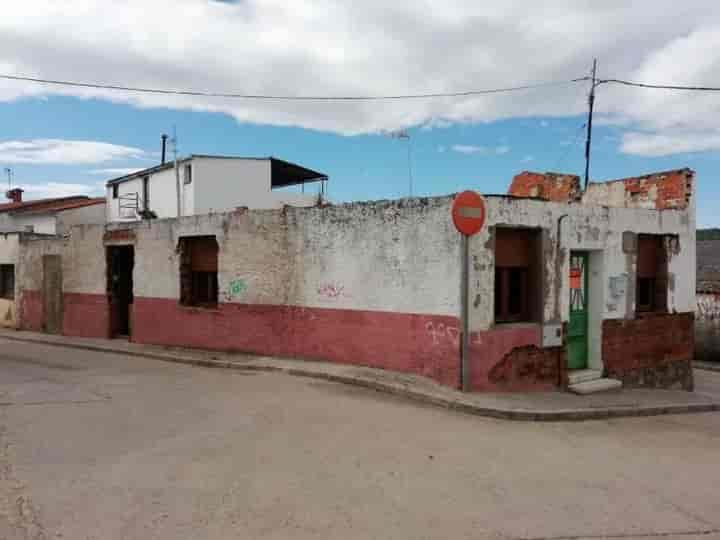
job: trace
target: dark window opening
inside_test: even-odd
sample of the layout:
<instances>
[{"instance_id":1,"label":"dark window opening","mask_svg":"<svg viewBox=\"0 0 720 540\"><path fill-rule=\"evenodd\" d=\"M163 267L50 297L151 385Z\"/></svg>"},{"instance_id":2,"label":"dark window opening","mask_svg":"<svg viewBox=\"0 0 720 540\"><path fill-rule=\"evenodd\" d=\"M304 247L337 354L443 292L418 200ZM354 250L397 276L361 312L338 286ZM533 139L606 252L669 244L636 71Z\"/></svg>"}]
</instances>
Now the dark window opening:
<instances>
[{"instance_id":1,"label":"dark window opening","mask_svg":"<svg viewBox=\"0 0 720 540\"><path fill-rule=\"evenodd\" d=\"M180 239L180 303L189 306L212 307L216 306L218 302L218 255L219 249L215 236L200 236L198 237L185 237Z\"/></svg>"},{"instance_id":2,"label":"dark window opening","mask_svg":"<svg viewBox=\"0 0 720 540\"><path fill-rule=\"evenodd\" d=\"M14 265L4 264L0 266L0 298L11 300L13 300L15 296L14 287L15 289L15 274Z\"/></svg>"},{"instance_id":3,"label":"dark window opening","mask_svg":"<svg viewBox=\"0 0 720 540\"><path fill-rule=\"evenodd\" d=\"M143 209L148 212L150 208L150 202L149 181L149 177L145 176L142 181L143 183Z\"/></svg>"},{"instance_id":4,"label":"dark window opening","mask_svg":"<svg viewBox=\"0 0 720 540\"><path fill-rule=\"evenodd\" d=\"M667 259L664 239L664 235L638 235L638 243L636 289L636 312L662 312L667 310Z\"/></svg>"},{"instance_id":5,"label":"dark window opening","mask_svg":"<svg viewBox=\"0 0 720 540\"><path fill-rule=\"evenodd\" d=\"M192 182L192 165L187 163L184 167L184 184L191 184Z\"/></svg>"},{"instance_id":6,"label":"dark window opening","mask_svg":"<svg viewBox=\"0 0 720 540\"><path fill-rule=\"evenodd\" d=\"M539 293L541 289L539 283L539 231L527 229L496 228L495 236L495 323L516 322L527 322L539 320Z\"/></svg>"},{"instance_id":7,"label":"dark window opening","mask_svg":"<svg viewBox=\"0 0 720 540\"><path fill-rule=\"evenodd\" d=\"M118 184L114 184L112 187L112 195L113 199L117 199L119 196L119 186Z\"/></svg>"}]
</instances>

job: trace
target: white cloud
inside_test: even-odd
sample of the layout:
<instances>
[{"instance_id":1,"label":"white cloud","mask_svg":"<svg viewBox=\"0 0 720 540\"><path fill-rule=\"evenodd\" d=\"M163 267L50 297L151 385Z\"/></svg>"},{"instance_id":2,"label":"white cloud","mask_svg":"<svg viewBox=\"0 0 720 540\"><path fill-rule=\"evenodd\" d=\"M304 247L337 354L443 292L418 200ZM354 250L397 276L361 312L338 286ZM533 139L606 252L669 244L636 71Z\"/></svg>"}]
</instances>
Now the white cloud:
<instances>
[{"instance_id":1,"label":"white cloud","mask_svg":"<svg viewBox=\"0 0 720 540\"><path fill-rule=\"evenodd\" d=\"M621 151L628 154L654 157L682 153L700 152L720 149L720 131L715 133L707 132L656 134L633 132L623 134L621 146Z\"/></svg>"},{"instance_id":2,"label":"white cloud","mask_svg":"<svg viewBox=\"0 0 720 540\"><path fill-rule=\"evenodd\" d=\"M52 139L35 139L24 141L19 140L0 142L0 162L11 163L40 164L81 164L100 163L119 159L138 158L143 156L144 152L137 148L130 147L95 141Z\"/></svg>"},{"instance_id":3,"label":"white cloud","mask_svg":"<svg viewBox=\"0 0 720 540\"><path fill-rule=\"evenodd\" d=\"M29 200L34 199L54 197L63 197L75 195L79 195L98 196L104 193L104 183L84 184L68 182L47 182L36 184L25 184L20 186L25 192L25 199Z\"/></svg>"},{"instance_id":4,"label":"white cloud","mask_svg":"<svg viewBox=\"0 0 720 540\"><path fill-rule=\"evenodd\" d=\"M459 153L468 154L487 153L488 149L486 147L482 146L456 144L451 147L452 150Z\"/></svg>"},{"instance_id":5,"label":"white cloud","mask_svg":"<svg viewBox=\"0 0 720 540\"><path fill-rule=\"evenodd\" d=\"M451 147L453 151L464 154L485 154L494 153L498 155L508 154L512 148L506 145L497 146L493 148L484 146L472 145L456 144Z\"/></svg>"},{"instance_id":6,"label":"white cloud","mask_svg":"<svg viewBox=\"0 0 720 540\"><path fill-rule=\"evenodd\" d=\"M421 129L424 131L429 131L433 129L443 129L451 127L454 124L451 121L440 118L433 118L422 125Z\"/></svg>"},{"instance_id":7,"label":"white cloud","mask_svg":"<svg viewBox=\"0 0 720 540\"><path fill-rule=\"evenodd\" d=\"M716 0L676 1L597 2L512 0L490 3L473 0L448 0L442 3L410 2L391 4L378 0L340 0L320 4L307 1L259 0L225 3L202 0L129 0L111 3L98 0L29 0L5 3L0 21L0 72L159 88L181 88L258 94L367 95L455 91L509 86L548 80L567 80L587 74L593 57L600 57L599 76L654 82L710 84L720 81L720 55L707 53L720 48L720 14ZM411 126L464 122L485 122L514 117L561 117L585 113L587 83L503 94L422 100L332 103L263 101L124 93L105 90L55 87L5 81L0 86L0 100L56 94L105 99L145 107L165 107L227 113L240 121L295 126L347 134L371 133ZM627 123L634 131L659 134L675 128L700 133L720 125L720 106L715 95L657 91L602 85L597 94L598 122Z\"/></svg>"},{"instance_id":8,"label":"white cloud","mask_svg":"<svg viewBox=\"0 0 720 540\"><path fill-rule=\"evenodd\" d=\"M128 175L139 171L143 168L135 168L112 168L94 169L89 171L89 174L96 175L111 177L118 177Z\"/></svg>"}]
</instances>

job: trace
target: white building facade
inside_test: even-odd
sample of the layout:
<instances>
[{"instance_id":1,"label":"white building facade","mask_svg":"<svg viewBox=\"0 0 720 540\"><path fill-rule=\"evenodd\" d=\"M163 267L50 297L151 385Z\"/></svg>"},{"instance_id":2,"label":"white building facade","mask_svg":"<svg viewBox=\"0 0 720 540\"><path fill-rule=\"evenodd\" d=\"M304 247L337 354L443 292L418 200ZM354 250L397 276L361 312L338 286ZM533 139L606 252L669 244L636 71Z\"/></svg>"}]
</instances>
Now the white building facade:
<instances>
[{"instance_id":1,"label":"white building facade","mask_svg":"<svg viewBox=\"0 0 720 540\"><path fill-rule=\"evenodd\" d=\"M133 221L147 217L167 218L232 211L240 206L255 209L277 209L286 205L304 207L314 206L323 195L327 175L275 158L248 158L220 156L192 155L175 163L169 162L109 181L107 185L107 222ZM277 191L290 186L297 186L304 191L305 184L319 183L319 189L308 192Z\"/></svg>"}]
</instances>

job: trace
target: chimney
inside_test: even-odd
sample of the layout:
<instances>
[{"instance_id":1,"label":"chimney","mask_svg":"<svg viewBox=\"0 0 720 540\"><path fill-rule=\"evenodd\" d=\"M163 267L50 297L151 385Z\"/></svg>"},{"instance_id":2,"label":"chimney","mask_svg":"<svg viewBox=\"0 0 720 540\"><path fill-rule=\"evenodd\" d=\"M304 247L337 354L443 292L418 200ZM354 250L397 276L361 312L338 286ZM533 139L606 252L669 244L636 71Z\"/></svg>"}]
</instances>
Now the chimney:
<instances>
[{"instance_id":1,"label":"chimney","mask_svg":"<svg viewBox=\"0 0 720 540\"><path fill-rule=\"evenodd\" d=\"M162 133L161 138L162 142L161 157L161 164L165 164L166 158L166 142L168 138L168 135Z\"/></svg>"},{"instance_id":2,"label":"chimney","mask_svg":"<svg viewBox=\"0 0 720 540\"><path fill-rule=\"evenodd\" d=\"M10 200L15 203L22 203L22 194L24 190L20 188L14 188L6 192L6 198Z\"/></svg>"}]
</instances>

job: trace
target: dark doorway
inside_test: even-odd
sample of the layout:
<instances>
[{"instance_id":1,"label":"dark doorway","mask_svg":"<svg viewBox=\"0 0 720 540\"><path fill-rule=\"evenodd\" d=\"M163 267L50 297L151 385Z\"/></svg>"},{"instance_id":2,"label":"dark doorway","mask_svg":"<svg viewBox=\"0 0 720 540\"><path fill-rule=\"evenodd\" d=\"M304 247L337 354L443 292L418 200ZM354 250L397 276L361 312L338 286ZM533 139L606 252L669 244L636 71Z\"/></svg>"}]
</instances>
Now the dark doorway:
<instances>
[{"instance_id":1,"label":"dark doorway","mask_svg":"<svg viewBox=\"0 0 720 540\"><path fill-rule=\"evenodd\" d=\"M62 334L63 307L62 259L60 255L43 255L42 261L43 267L43 328L45 332L52 334Z\"/></svg>"},{"instance_id":2,"label":"dark doorway","mask_svg":"<svg viewBox=\"0 0 720 540\"><path fill-rule=\"evenodd\" d=\"M107 248L108 283L107 287L110 306L110 331L111 337L129 337L131 333L131 307L133 303L133 282L134 246L112 246Z\"/></svg>"}]
</instances>

